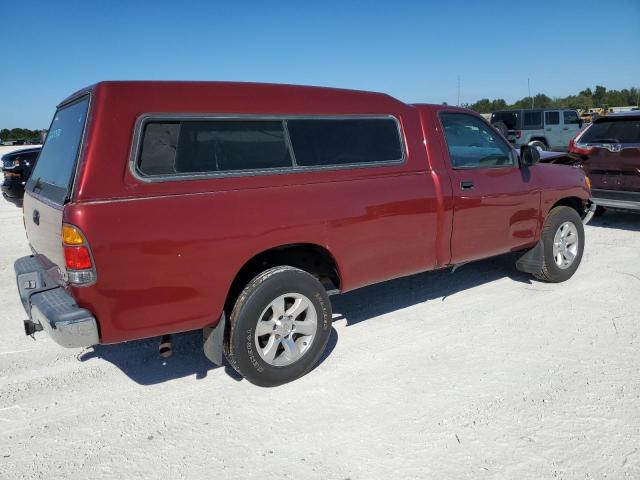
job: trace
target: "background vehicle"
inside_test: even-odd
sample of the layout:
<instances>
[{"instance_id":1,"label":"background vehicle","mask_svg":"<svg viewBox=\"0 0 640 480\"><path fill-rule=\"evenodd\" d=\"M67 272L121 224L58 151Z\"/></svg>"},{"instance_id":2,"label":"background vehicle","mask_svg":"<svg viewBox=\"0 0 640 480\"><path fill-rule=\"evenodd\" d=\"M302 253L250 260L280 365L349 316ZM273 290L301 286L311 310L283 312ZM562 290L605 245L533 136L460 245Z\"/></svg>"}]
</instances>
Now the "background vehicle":
<instances>
[{"instance_id":1,"label":"background vehicle","mask_svg":"<svg viewBox=\"0 0 640 480\"><path fill-rule=\"evenodd\" d=\"M13 151L2 156L1 158L2 162L3 182L1 188L3 196L8 199L15 200L20 200L23 198L25 185L36 163L41 147L36 148L30 148Z\"/></svg>"},{"instance_id":2,"label":"background vehicle","mask_svg":"<svg viewBox=\"0 0 640 480\"><path fill-rule=\"evenodd\" d=\"M589 188L580 168L537 163L539 150L524 146L522 155L477 114L461 108L430 105L408 105L384 94L300 86L209 82L104 82L79 92L60 104L25 194L23 218L34 256L20 258L15 265L19 292L30 318L25 323L26 334L45 328L56 342L68 347L129 340L203 328L205 354L221 364L223 348L231 364L246 378L261 385L277 385L301 376L312 368L322 353L331 331L331 305L328 295L419 272L442 268L513 251L523 251L517 267L545 281L558 282L571 278L580 263L585 240L581 217L587 215Z\"/></svg>"},{"instance_id":3,"label":"background vehicle","mask_svg":"<svg viewBox=\"0 0 640 480\"><path fill-rule=\"evenodd\" d=\"M582 121L576 110L564 109L539 109L535 110L517 109L492 112L491 117L491 123L499 129L511 143L517 147L524 145L535 146L543 150L567 150L570 141L582 127Z\"/></svg>"},{"instance_id":4,"label":"background vehicle","mask_svg":"<svg viewBox=\"0 0 640 480\"><path fill-rule=\"evenodd\" d=\"M598 213L602 213L608 207L632 210L640 210L640 111L631 111L620 113L614 113L599 117L573 140L570 145L569 152L580 156L584 170L592 182L593 201L598 207Z\"/></svg>"}]
</instances>

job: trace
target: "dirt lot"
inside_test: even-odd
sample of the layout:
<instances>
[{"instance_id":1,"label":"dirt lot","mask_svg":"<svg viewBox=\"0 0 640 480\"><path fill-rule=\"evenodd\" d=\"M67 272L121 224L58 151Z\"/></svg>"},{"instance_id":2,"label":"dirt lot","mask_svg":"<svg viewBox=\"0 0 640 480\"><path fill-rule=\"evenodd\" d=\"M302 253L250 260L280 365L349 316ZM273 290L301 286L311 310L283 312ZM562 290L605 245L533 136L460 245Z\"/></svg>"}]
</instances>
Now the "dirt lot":
<instances>
[{"instance_id":1,"label":"dirt lot","mask_svg":"<svg viewBox=\"0 0 640 480\"><path fill-rule=\"evenodd\" d=\"M229 368L214 368L202 355L197 332L177 336L174 356L165 362L157 356L157 339L78 350L64 350L41 333L36 342L22 333L23 312L14 285L12 260L28 252L19 209L0 201L0 296L0 479L37 478L122 478L341 479L563 479L640 478L640 215L609 213L587 228L587 245L582 265L572 280L560 285L541 284L514 270L511 256L466 265L453 274L447 271L418 275L334 297L335 326L325 358L314 371L292 384L264 390L238 378Z\"/></svg>"}]
</instances>

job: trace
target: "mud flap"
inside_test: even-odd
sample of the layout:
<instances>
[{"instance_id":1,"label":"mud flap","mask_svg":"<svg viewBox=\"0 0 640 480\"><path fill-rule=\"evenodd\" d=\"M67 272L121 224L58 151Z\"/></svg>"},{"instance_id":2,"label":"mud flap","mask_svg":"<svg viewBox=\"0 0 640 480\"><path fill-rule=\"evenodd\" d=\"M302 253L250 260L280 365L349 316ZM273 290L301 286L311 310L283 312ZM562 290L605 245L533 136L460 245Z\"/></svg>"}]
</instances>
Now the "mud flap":
<instances>
[{"instance_id":1,"label":"mud flap","mask_svg":"<svg viewBox=\"0 0 640 480\"><path fill-rule=\"evenodd\" d=\"M544 263L544 248L543 243L540 239L536 246L524 253L516 262L516 268L520 271L532 274L539 274L542 270Z\"/></svg>"},{"instance_id":2,"label":"mud flap","mask_svg":"<svg viewBox=\"0 0 640 480\"><path fill-rule=\"evenodd\" d=\"M203 337L204 341L203 346L204 354L210 361L219 366L223 366L223 347L224 335L226 324L226 315L223 313L220 320L215 328L203 328Z\"/></svg>"}]
</instances>

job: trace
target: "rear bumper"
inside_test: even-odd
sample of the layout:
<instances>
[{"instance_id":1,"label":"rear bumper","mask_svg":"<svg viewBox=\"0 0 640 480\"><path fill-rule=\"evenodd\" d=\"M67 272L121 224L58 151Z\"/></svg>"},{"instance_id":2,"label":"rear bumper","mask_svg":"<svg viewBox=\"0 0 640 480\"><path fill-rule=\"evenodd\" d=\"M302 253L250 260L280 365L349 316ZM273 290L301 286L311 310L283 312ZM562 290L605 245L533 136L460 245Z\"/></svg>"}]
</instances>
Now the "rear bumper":
<instances>
[{"instance_id":1,"label":"rear bumper","mask_svg":"<svg viewBox=\"0 0 640 480\"><path fill-rule=\"evenodd\" d=\"M14 265L19 294L26 312L31 320L25 321L25 331L29 332L27 325L34 327L30 330L45 330L55 342L62 346L71 348L95 345L99 343L99 336L98 323L94 316L87 310L79 307L71 295L63 288L51 281L46 272L34 256L27 256L17 260Z\"/></svg>"},{"instance_id":2,"label":"rear bumper","mask_svg":"<svg viewBox=\"0 0 640 480\"><path fill-rule=\"evenodd\" d=\"M592 201L599 206L610 208L615 208L629 210L640 210L640 192L634 192L610 190L592 189Z\"/></svg>"}]
</instances>

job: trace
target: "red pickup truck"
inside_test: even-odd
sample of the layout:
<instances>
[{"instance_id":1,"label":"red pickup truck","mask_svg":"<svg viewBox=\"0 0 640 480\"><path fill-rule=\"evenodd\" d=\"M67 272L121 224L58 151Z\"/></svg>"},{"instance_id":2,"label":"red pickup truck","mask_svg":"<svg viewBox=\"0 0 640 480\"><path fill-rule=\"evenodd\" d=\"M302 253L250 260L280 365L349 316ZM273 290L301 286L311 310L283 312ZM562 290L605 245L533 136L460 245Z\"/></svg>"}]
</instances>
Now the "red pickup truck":
<instances>
[{"instance_id":1,"label":"red pickup truck","mask_svg":"<svg viewBox=\"0 0 640 480\"><path fill-rule=\"evenodd\" d=\"M270 387L303 376L317 362L329 338L332 316L329 295L410 274L448 267L508 252L522 251L516 267L546 281L557 282L570 278L579 266L584 246L583 222L591 216L589 180L578 167L538 164L539 151L528 146L517 152L495 129L474 112L449 106L408 105L384 94L302 86L207 82L103 82L75 93L58 106L37 165L25 189L24 220L33 255L15 261L19 293L29 318L24 323L27 335L43 329L59 344L70 347L119 342L203 328L205 355L220 365L223 351L234 368L252 382Z\"/></svg>"}]
</instances>

